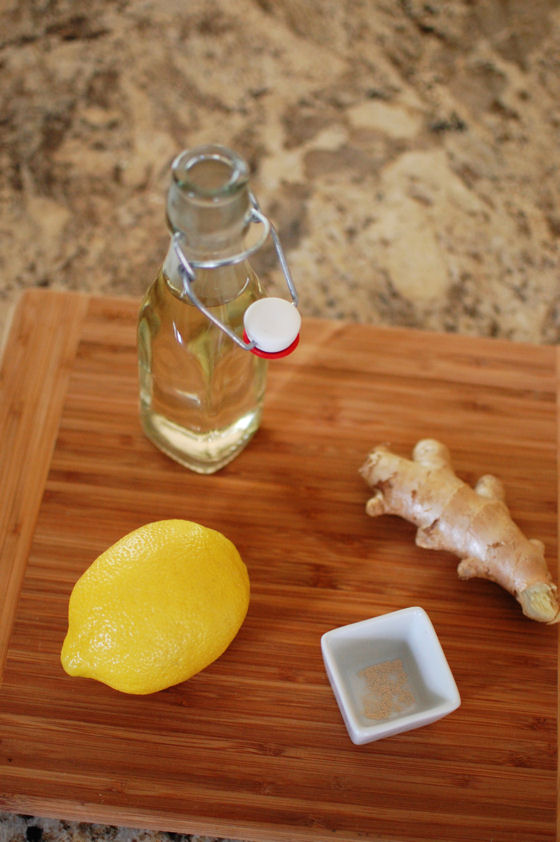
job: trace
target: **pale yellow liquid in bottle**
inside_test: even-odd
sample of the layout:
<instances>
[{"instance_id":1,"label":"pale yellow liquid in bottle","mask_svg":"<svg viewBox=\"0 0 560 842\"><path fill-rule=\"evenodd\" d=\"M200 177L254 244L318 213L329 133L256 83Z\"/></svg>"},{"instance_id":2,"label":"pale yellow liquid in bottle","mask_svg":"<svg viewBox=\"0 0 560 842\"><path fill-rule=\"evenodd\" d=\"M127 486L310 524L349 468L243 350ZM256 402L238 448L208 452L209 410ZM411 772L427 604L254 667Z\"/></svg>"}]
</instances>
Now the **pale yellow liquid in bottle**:
<instances>
[{"instance_id":1,"label":"pale yellow liquid in bottle","mask_svg":"<svg viewBox=\"0 0 560 842\"><path fill-rule=\"evenodd\" d=\"M144 432L162 451L183 465L200 473L212 473L231 461L246 445L259 426L266 382L266 361L239 347L188 300L182 299L162 270L146 295L139 315L138 336L140 390L140 415ZM221 322L227 324L237 335L242 336L244 312L251 303L263 296L258 279L246 262L221 270L211 270L214 275L206 278L204 303ZM212 287L219 291L219 305L212 301ZM223 291L228 289L236 291L229 301Z\"/></svg>"}]
</instances>

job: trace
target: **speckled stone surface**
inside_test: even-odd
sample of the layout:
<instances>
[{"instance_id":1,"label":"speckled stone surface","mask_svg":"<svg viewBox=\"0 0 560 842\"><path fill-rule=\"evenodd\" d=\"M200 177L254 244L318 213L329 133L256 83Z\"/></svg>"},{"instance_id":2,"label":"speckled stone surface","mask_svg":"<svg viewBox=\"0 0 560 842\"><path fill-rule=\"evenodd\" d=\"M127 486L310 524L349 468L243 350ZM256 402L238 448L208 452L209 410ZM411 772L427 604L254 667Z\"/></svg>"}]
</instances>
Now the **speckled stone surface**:
<instances>
[{"instance_id":1,"label":"speckled stone surface","mask_svg":"<svg viewBox=\"0 0 560 842\"><path fill-rule=\"evenodd\" d=\"M214 838L196 835L187 835L169 832L150 831L139 829L64 821L9 814L0 812L0 842L214 842ZM239 842L236 840L224 839L223 842Z\"/></svg>"},{"instance_id":2,"label":"speckled stone surface","mask_svg":"<svg viewBox=\"0 0 560 842\"><path fill-rule=\"evenodd\" d=\"M2 107L0 166L2 252L0 270L1 320L23 286L37 285L142 295L165 250L164 198L170 161L181 148L208 141L222 141L247 157L253 169L255 192L280 229L300 289L302 313L553 343L559 338L560 136L560 10L556 0L423 3L412 0L239 0L235 4L206 0L143 0L139 2L6 0L1 17Z\"/></svg>"},{"instance_id":3,"label":"speckled stone surface","mask_svg":"<svg viewBox=\"0 0 560 842\"><path fill-rule=\"evenodd\" d=\"M211 140L229 145L247 158L253 171L253 187L262 205L278 226L300 294L302 314L549 343L560 340L560 6L558 0L488 0L484 2L399 0L137 0L4 0L0 15L0 337L5 337L9 315L21 290L32 285L141 296L162 259L167 243L164 209L170 162L181 149ZM40 839L168 842L169 834L99 828L0 814L0 842ZM272 270L271 291L281 282Z\"/></svg>"}]
</instances>

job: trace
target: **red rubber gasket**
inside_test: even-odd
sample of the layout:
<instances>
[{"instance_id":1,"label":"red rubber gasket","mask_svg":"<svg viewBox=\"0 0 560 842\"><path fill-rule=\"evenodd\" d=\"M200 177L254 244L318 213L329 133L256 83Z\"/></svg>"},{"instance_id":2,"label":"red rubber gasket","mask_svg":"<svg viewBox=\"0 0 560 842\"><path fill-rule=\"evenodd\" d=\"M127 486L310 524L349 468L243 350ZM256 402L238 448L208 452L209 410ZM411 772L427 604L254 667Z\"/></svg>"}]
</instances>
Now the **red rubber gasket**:
<instances>
[{"instance_id":1,"label":"red rubber gasket","mask_svg":"<svg viewBox=\"0 0 560 842\"><path fill-rule=\"evenodd\" d=\"M275 359L284 357L292 353L299 344L300 337L299 333L294 341L286 348L277 352L266 352L261 350L257 347L250 349L253 354L262 358L271 359ZM248 343L250 341L247 335L246 331L244 331L243 336L244 341Z\"/></svg>"}]
</instances>

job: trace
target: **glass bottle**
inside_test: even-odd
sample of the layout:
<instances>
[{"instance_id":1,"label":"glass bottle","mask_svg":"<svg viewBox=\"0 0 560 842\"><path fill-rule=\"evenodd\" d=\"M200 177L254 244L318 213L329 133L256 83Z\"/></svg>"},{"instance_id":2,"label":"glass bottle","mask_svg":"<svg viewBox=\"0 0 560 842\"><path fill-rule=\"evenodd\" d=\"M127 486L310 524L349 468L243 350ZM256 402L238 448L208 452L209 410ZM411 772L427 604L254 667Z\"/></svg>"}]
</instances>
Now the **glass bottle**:
<instances>
[{"instance_id":1,"label":"glass bottle","mask_svg":"<svg viewBox=\"0 0 560 842\"><path fill-rule=\"evenodd\" d=\"M146 293L139 315L138 344L141 424L147 437L166 454L189 469L204 474L213 473L232 460L247 444L259 426L265 393L267 360L243 349L197 307L190 296L194 295L210 315L239 337L243 336L243 316L249 304L265 296L260 281L246 258L227 263L228 257L248 254L244 242L252 211L248 166L244 160L232 151L220 146L209 145L182 152L172 164L172 180L167 199L167 220L172 237L166 258L155 280ZM188 281L176 246L180 237L182 253L195 272ZM189 282L189 295L185 294Z\"/></svg>"}]
</instances>

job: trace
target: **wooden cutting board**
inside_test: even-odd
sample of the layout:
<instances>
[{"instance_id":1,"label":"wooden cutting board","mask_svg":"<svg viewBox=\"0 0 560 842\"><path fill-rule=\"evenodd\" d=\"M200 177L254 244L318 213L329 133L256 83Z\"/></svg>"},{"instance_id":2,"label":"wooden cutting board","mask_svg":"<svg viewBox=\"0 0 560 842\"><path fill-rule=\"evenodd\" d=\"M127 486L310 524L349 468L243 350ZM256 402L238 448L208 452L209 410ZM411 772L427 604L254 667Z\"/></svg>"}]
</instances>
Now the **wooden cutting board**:
<instances>
[{"instance_id":1,"label":"wooden cutting board","mask_svg":"<svg viewBox=\"0 0 560 842\"><path fill-rule=\"evenodd\" d=\"M0 696L0 808L32 814L256 840L517 841L555 840L557 808L557 629L526 620L513 598L488 581L459 582L451 555L415 548L413 526L394 517L368 518L363 510L369 493L357 472L372 445L388 441L405 456L420 437L440 437L451 448L458 474L471 483L484 472L497 473L505 482L511 511L524 532L545 541L551 570L557 576L557 454L558 432L556 349L490 340L306 319L298 352L271 365L263 426L248 448L219 474L202 478L169 461L142 436L137 417L135 322L138 302L35 290L22 297L5 350L0 403L0 665L4 665ZM68 678L59 665L69 593L76 579L101 551L127 532L148 521L171 517L190 518L222 531L236 543L251 572L252 596L249 614L237 638L221 658L190 681L153 696L129 698L93 681ZM432 725L357 748L349 739L323 668L319 638L328 629L412 605L422 605L432 620L463 698L461 708Z\"/></svg>"}]
</instances>

